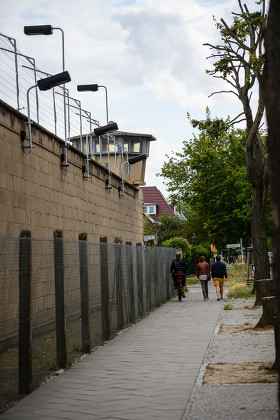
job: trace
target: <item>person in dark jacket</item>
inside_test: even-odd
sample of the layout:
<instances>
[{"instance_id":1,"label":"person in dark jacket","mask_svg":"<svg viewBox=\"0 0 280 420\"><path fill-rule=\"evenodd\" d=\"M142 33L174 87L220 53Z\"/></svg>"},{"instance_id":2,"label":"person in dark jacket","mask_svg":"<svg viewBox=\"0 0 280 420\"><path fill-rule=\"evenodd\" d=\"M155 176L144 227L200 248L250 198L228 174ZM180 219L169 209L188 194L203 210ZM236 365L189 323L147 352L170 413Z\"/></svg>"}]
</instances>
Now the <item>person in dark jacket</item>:
<instances>
[{"instance_id":1,"label":"person in dark jacket","mask_svg":"<svg viewBox=\"0 0 280 420\"><path fill-rule=\"evenodd\" d=\"M217 299L218 301L223 299L223 289L224 281L227 281L227 273L226 266L221 260L221 256L217 254L216 258L216 262L214 263L213 264L211 268L211 272L214 284L216 288Z\"/></svg>"},{"instance_id":2,"label":"person in dark jacket","mask_svg":"<svg viewBox=\"0 0 280 420\"><path fill-rule=\"evenodd\" d=\"M187 271L187 267L185 262L184 259L181 258L181 254L180 252L176 252L176 257L172 262L170 269L170 272L172 276L174 283L174 287L176 286L175 277L176 273L184 274L183 287L183 292L182 297L186 298L185 297L186 282L186 278L185 276Z\"/></svg>"}]
</instances>

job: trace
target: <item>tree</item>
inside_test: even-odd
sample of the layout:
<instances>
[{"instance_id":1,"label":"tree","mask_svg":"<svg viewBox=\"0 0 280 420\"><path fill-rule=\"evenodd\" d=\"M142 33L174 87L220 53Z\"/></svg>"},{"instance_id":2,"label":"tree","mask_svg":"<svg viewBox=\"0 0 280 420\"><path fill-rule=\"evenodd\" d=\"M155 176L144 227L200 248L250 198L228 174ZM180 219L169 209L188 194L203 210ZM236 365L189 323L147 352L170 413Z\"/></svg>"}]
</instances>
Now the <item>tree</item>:
<instances>
[{"instance_id":1,"label":"tree","mask_svg":"<svg viewBox=\"0 0 280 420\"><path fill-rule=\"evenodd\" d=\"M159 244L169 239L174 237L178 237L182 236L182 233L184 228L185 222L177 217L171 216L167 214L163 214L159 219L159 221L152 224L147 224L147 219L144 230L145 234L150 235L157 234Z\"/></svg>"},{"instance_id":2,"label":"tree","mask_svg":"<svg viewBox=\"0 0 280 420\"><path fill-rule=\"evenodd\" d=\"M224 121L220 119L211 119L209 110L207 110L206 119L200 121L189 118L192 125L200 130L198 137L183 143L184 147L180 153L176 153L164 164L160 175L168 180L166 188L176 196L191 204L194 213L187 221L184 228L184 236L193 244L203 243L213 241L219 248L232 241L239 241L240 237L249 240L250 236L251 202L252 189L246 177L245 139L243 130L234 130L228 127L229 121Z\"/></svg>"},{"instance_id":3,"label":"tree","mask_svg":"<svg viewBox=\"0 0 280 420\"><path fill-rule=\"evenodd\" d=\"M243 112L233 120L232 125L245 119L247 132L246 147L246 159L247 175L253 189L253 203L251 229L255 268L255 279L269 278L269 265L267 247L266 209L268 192L268 172L267 167L266 144L260 132L264 109L264 102L263 97L264 93L262 83L264 62L263 43L264 32L266 27L265 0L261 0L256 3L261 5L261 10L251 13L245 3L243 7L240 0L238 0L240 12L234 14L233 25L228 25L223 19L215 24L220 32L222 43L218 45L206 44L213 52L210 57L214 60L213 69L207 72L212 76L224 80L231 88L227 91L213 92L212 94L224 92L229 92L237 96L243 106ZM254 113L251 101L253 92L258 88L258 102Z\"/></svg>"},{"instance_id":4,"label":"tree","mask_svg":"<svg viewBox=\"0 0 280 420\"><path fill-rule=\"evenodd\" d=\"M272 219L273 229L272 233L273 259L273 277L276 283L276 291L278 308L275 326L275 333L276 355L275 367L280 371L280 180L279 173L280 151L279 132L280 110L280 100L279 96L280 86L280 75L279 71L280 65L280 7L279 0L270 0L270 4L267 27L265 35L266 63L265 62L264 83L265 100L268 128L268 145L271 189L272 211ZM280 403L280 386L278 386L278 398Z\"/></svg>"},{"instance_id":5,"label":"tree","mask_svg":"<svg viewBox=\"0 0 280 420\"><path fill-rule=\"evenodd\" d=\"M168 247L180 249L182 250L182 256L187 259L190 257L191 253L191 247L188 241L185 239L181 237L173 237L163 242L162 244L164 247Z\"/></svg>"}]
</instances>

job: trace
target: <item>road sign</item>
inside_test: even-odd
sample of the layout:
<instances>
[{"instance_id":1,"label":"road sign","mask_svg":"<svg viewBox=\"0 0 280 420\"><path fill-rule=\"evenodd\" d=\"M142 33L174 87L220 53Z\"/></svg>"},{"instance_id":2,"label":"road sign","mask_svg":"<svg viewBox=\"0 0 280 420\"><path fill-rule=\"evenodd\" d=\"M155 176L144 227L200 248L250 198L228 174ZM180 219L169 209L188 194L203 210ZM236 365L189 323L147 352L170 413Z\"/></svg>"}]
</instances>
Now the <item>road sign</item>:
<instances>
[{"instance_id":1,"label":"road sign","mask_svg":"<svg viewBox=\"0 0 280 420\"><path fill-rule=\"evenodd\" d=\"M145 236L144 237L144 241L146 242L150 240L153 240L155 245L159 244L158 243L157 239L157 235L147 235Z\"/></svg>"},{"instance_id":2,"label":"road sign","mask_svg":"<svg viewBox=\"0 0 280 420\"><path fill-rule=\"evenodd\" d=\"M236 243L238 244L227 244L227 246L225 247L233 249L240 248L240 243Z\"/></svg>"}]
</instances>

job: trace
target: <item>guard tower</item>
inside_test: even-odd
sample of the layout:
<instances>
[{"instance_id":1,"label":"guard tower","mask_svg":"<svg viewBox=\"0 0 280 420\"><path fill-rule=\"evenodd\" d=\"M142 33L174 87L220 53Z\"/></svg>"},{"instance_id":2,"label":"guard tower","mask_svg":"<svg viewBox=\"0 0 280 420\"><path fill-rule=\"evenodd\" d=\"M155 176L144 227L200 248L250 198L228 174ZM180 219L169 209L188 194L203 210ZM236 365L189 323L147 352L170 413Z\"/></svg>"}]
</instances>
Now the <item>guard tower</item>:
<instances>
[{"instance_id":1,"label":"guard tower","mask_svg":"<svg viewBox=\"0 0 280 420\"><path fill-rule=\"evenodd\" d=\"M114 173L125 179L125 181L138 186L145 185L145 180L146 160L141 161L129 166L128 159L143 154L149 155L151 141L156 141L155 137L149 134L143 134L119 131L115 131L114 135L110 134L106 134L98 137L90 134L72 138L73 146L82 152L89 155L89 158L98 162L106 167L109 171Z\"/></svg>"}]
</instances>

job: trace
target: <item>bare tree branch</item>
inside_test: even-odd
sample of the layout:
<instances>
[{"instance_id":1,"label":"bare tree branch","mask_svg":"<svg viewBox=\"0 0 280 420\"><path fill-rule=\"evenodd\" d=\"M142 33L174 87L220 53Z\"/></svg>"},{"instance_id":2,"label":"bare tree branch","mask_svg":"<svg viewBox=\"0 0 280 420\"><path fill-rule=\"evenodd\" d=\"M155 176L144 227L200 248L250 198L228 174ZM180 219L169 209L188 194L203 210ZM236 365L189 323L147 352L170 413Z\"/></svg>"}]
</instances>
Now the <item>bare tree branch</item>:
<instances>
[{"instance_id":1,"label":"bare tree branch","mask_svg":"<svg viewBox=\"0 0 280 420\"><path fill-rule=\"evenodd\" d=\"M231 122L228 124L228 128L232 127L234 125L239 123L243 121L246 121L246 118L242 118L244 119L237 120L239 121Z\"/></svg>"},{"instance_id":2,"label":"bare tree branch","mask_svg":"<svg viewBox=\"0 0 280 420\"><path fill-rule=\"evenodd\" d=\"M221 91L212 92L210 95L208 95L209 98L214 95L216 94L223 93L232 93L238 97L239 97L237 93L233 91L229 90L230 91L223 90Z\"/></svg>"},{"instance_id":3,"label":"bare tree branch","mask_svg":"<svg viewBox=\"0 0 280 420\"><path fill-rule=\"evenodd\" d=\"M230 123L232 123L238 118L243 115L244 115L244 112L241 113L235 117L235 118L230 121Z\"/></svg>"}]
</instances>

